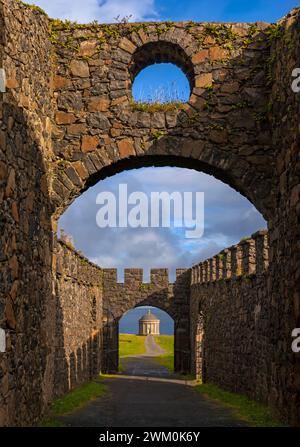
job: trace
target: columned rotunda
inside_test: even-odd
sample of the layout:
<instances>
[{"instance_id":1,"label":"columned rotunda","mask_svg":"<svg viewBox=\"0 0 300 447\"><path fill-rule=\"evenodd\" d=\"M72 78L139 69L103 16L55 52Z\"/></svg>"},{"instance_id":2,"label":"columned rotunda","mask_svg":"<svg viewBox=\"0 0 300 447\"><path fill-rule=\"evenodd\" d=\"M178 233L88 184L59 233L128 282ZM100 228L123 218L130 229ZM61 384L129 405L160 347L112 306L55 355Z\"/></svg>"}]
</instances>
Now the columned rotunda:
<instances>
[{"instance_id":1,"label":"columned rotunda","mask_svg":"<svg viewBox=\"0 0 300 447\"><path fill-rule=\"evenodd\" d=\"M148 334L155 335L159 335L160 333L160 321L156 316L152 314L150 310L148 310L147 314L146 314L139 319L139 335L150 335Z\"/></svg>"}]
</instances>

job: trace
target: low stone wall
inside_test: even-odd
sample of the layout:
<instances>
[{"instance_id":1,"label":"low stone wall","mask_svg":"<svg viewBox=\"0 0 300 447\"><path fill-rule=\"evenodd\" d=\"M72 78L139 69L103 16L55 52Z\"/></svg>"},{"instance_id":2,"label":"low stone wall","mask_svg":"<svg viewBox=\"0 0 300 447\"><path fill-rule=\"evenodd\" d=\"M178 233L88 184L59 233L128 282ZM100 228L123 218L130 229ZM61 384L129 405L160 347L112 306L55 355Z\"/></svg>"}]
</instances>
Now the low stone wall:
<instances>
[{"instance_id":1,"label":"low stone wall","mask_svg":"<svg viewBox=\"0 0 300 447\"><path fill-rule=\"evenodd\" d=\"M56 312L55 359L54 395L59 396L95 376L101 370L102 328L102 272L100 268L90 262L66 243L59 241L57 247Z\"/></svg>"},{"instance_id":2,"label":"low stone wall","mask_svg":"<svg viewBox=\"0 0 300 447\"><path fill-rule=\"evenodd\" d=\"M157 307L167 312L174 319L175 353L175 370L185 373L190 372L190 344L189 311L190 271L183 269L177 269L175 283L169 283L168 269L151 269L151 283L143 283L143 269L125 269L125 278L124 283L118 283L117 278L117 269L103 269L103 302L105 317L104 331L107 332L107 344L104 340L105 349L104 356L105 369L110 372L116 371L118 367L118 329L119 319L123 316L125 312L135 307L142 306L152 306Z\"/></svg>"}]
</instances>

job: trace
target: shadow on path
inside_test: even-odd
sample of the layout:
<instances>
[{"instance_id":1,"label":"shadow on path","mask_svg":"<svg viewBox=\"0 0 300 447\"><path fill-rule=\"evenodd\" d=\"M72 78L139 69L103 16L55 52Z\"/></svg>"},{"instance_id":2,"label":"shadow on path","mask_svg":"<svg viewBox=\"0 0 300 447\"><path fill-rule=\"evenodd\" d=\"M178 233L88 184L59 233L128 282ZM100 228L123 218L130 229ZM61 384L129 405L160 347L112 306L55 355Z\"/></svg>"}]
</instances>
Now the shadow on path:
<instances>
[{"instance_id":1,"label":"shadow on path","mask_svg":"<svg viewBox=\"0 0 300 447\"><path fill-rule=\"evenodd\" d=\"M246 426L243 422L233 417L230 410L214 402L207 399L192 386L192 382L185 382L181 380L176 380L176 375L169 372L167 368L155 362L154 357L164 352L155 342L151 335L145 344L146 348L146 354L137 356L123 357L122 362L123 370L122 375L108 377L100 382L108 385L108 392L104 395L91 402L85 407L69 415L58 418L67 426L76 427L209 427L231 427Z\"/></svg>"},{"instance_id":2,"label":"shadow on path","mask_svg":"<svg viewBox=\"0 0 300 447\"><path fill-rule=\"evenodd\" d=\"M107 394L91 402L84 408L77 411L70 415L58 418L67 426L76 427L180 427L233 427L246 426L243 422L233 417L229 409L223 407L205 398L193 387L180 383L174 383L164 380L143 380L132 377L116 377L103 379L101 383L108 385L109 390Z\"/></svg>"}]
</instances>

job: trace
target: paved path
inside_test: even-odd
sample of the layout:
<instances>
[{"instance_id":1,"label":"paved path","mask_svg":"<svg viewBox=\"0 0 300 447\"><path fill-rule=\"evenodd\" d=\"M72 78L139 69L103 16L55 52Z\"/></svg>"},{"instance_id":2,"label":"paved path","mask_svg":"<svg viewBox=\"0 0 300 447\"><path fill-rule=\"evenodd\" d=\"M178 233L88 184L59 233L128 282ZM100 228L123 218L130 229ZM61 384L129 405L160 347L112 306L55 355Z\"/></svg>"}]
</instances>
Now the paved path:
<instances>
[{"instance_id":1,"label":"paved path","mask_svg":"<svg viewBox=\"0 0 300 447\"><path fill-rule=\"evenodd\" d=\"M127 357L122 359L122 375L137 376L162 377L175 377L175 375L170 373L166 367L155 362L154 357L140 356L141 357L135 356L137 357Z\"/></svg>"},{"instance_id":2,"label":"paved path","mask_svg":"<svg viewBox=\"0 0 300 447\"><path fill-rule=\"evenodd\" d=\"M145 349L146 353L142 355L123 357L121 361L122 365L122 374L126 375L139 376L162 377L174 377L174 374L171 374L167 368L157 363L153 358L163 354L164 354L165 350L160 347L155 341L154 337L151 335L147 335L145 342Z\"/></svg>"},{"instance_id":3,"label":"paved path","mask_svg":"<svg viewBox=\"0 0 300 447\"><path fill-rule=\"evenodd\" d=\"M130 378L107 378L101 382L108 385L109 391L103 396L93 401L84 408L70 415L58 418L67 426L78 427L181 427L233 427L244 426L243 422L234 418L229 410L206 399L193 387L178 383L172 383L165 381L154 381L142 380L132 377Z\"/></svg>"},{"instance_id":4,"label":"paved path","mask_svg":"<svg viewBox=\"0 0 300 447\"><path fill-rule=\"evenodd\" d=\"M146 356L151 356L155 357L156 356L163 355L165 352L165 350L160 347L155 341L155 339L153 335L150 334L146 336L145 342Z\"/></svg>"},{"instance_id":5,"label":"paved path","mask_svg":"<svg viewBox=\"0 0 300 447\"><path fill-rule=\"evenodd\" d=\"M162 354L163 350L156 344L152 336L146 338L146 355L123 358L122 363L124 368L123 375L105 379L101 382L108 385L108 393L93 401L83 408L70 415L58 418L67 426L78 427L181 427L231 427L244 426L244 423L234 418L229 410L203 397L194 387L190 386L179 380L169 380L172 376L165 367L155 363L153 356Z\"/></svg>"}]
</instances>

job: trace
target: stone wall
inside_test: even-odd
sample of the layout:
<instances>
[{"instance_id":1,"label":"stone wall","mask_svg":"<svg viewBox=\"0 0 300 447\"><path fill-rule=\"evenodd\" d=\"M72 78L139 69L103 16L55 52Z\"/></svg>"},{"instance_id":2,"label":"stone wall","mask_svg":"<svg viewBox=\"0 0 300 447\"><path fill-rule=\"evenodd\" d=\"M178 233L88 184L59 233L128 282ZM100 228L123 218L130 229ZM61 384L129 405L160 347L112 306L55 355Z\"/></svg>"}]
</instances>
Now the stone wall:
<instances>
[{"instance_id":1,"label":"stone wall","mask_svg":"<svg viewBox=\"0 0 300 447\"><path fill-rule=\"evenodd\" d=\"M52 166L55 173L52 196L58 216L83 189L109 174L134 167L157 164L173 165L189 167L207 172L228 183L250 199L266 218L271 215L273 202L272 180L274 162L269 122L265 113L270 91L267 80L268 68L266 62L270 55L270 40L276 27L262 23L250 24L164 23L97 25L79 25L54 21L51 26L55 54L54 77L54 95L55 121L53 125L53 147L56 157ZM187 103L170 109L166 107L142 107L132 101L132 82L141 69L156 62L166 62L175 63L186 73L190 83L191 95Z\"/></svg>"},{"instance_id":2,"label":"stone wall","mask_svg":"<svg viewBox=\"0 0 300 447\"><path fill-rule=\"evenodd\" d=\"M175 361L174 367L177 372L187 373L190 371L190 339L189 314L190 270L177 269L176 274L176 281L173 283L169 283L168 269L151 269L150 277L151 277L150 283L143 283L143 269L125 269L124 283L117 283L117 269L103 269L103 303L105 319L104 330L107 332L108 342L104 341L105 347L104 358L105 370L111 372L118 370L118 326L120 318L130 309L140 306L152 306L157 307L167 312L174 319L174 335L175 339L174 343Z\"/></svg>"},{"instance_id":3,"label":"stone wall","mask_svg":"<svg viewBox=\"0 0 300 447\"><path fill-rule=\"evenodd\" d=\"M267 280L268 266L268 237L266 232L258 232L250 238L244 240L240 243L227 249L210 259L192 268L191 295L191 322L192 358L193 372L205 381L215 383L226 389L246 394L252 398L268 402L271 384L269 367L272 354L272 342L269 335L273 327Z\"/></svg>"},{"instance_id":4,"label":"stone wall","mask_svg":"<svg viewBox=\"0 0 300 447\"><path fill-rule=\"evenodd\" d=\"M54 395L59 396L82 383L92 378L100 372L101 368L102 338L102 272L100 268L90 262L66 243L58 240L56 253L57 265L56 298L55 362Z\"/></svg>"},{"instance_id":5,"label":"stone wall","mask_svg":"<svg viewBox=\"0 0 300 447\"><path fill-rule=\"evenodd\" d=\"M272 141L276 163L276 170L273 181L277 191L276 198L276 209L272 218L269 223L270 235L270 275L269 282L273 327L270 337L273 343L271 377L273 385L270 397L273 406L280 408L285 417L289 420L300 425L300 354L292 353L290 346L292 329L300 326L300 186L300 148L300 129L299 125L300 95L292 90L292 73L294 69L299 67L300 53L300 12L298 7L280 22L281 38L273 42L270 60L270 73L271 93L268 104L269 116L272 127Z\"/></svg>"},{"instance_id":6,"label":"stone wall","mask_svg":"<svg viewBox=\"0 0 300 447\"><path fill-rule=\"evenodd\" d=\"M53 249L50 219L51 213L49 194L47 159L51 144L50 139L51 101L49 82L52 68L51 63L51 45L49 41L48 22L44 16L28 9L19 2L8 0L0 0L0 66L6 70L6 93L0 93L0 325L6 332L7 352L0 355L0 425L28 425L39 419L52 395L53 371L53 354L51 350L54 325L54 301L52 293L51 258Z\"/></svg>"},{"instance_id":7,"label":"stone wall","mask_svg":"<svg viewBox=\"0 0 300 447\"><path fill-rule=\"evenodd\" d=\"M272 301L269 263L268 236L266 232L259 232L210 259L192 268L191 299L191 331L193 372L207 382L215 383L228 390L248 395L252 399L260 401L274 407L272 396L276 387L274 376L278 370L278 357L274 363L274 343L278 342L278 335L273 334L277 324ZM293 415L292 423L298 424L299 408L295 408L293 399L289 402L285 401L285 408L275 408L275 412L282 417L284 413ZM292 338L286 352L286 360L290 355ZM282 384L278 392L283 390ZM283 380L286 374L282 374Z\"/></svg>"}]
</instances>

